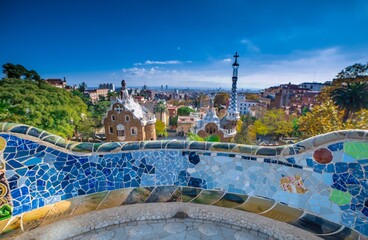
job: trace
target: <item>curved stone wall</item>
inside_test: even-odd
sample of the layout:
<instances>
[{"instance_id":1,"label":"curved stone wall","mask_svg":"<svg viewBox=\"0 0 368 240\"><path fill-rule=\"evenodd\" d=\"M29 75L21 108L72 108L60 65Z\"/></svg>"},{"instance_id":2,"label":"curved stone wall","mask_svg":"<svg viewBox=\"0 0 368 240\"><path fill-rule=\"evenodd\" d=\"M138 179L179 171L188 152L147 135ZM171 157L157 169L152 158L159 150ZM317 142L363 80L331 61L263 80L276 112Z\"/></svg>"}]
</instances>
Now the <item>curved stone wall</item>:
<instances>
[{"instance_id":1,"label":"curved stone wall","mask_svg":"<svg viewBox=\"0 0 368 240\"><path fill-rule=\"evenodd\" d=\"M25 231L57 221L64 218L100 209L135 203L162 202L188 202L225 207L256 213L263 216L288 223L328 239L358 239L360 233L363 237L368 235L368 184L366 177L368 166L368 145L365 131L340 131L314 137L293 145L272 148L221 143L173 141L135 142L123 143L83 143L71 142L33 127L9 123L0 123L0 174L1 200L0 231L8 236L18 235L21 231Z\"/></svg>"}]
</instances>

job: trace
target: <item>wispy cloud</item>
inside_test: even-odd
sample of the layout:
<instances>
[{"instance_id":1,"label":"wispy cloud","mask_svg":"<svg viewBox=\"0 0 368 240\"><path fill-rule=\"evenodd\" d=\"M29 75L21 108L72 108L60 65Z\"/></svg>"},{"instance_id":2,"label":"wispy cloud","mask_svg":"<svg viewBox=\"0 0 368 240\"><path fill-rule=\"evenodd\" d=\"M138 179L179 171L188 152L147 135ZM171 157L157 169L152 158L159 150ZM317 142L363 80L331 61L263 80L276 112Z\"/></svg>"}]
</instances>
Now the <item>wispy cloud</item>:
<instances>
[{"instance_id":1,"label":"wispy cloud","mask_svg":"<svg viewBox=\"0 0 368 240\"><path fill-rule=\"evenodd\" d=\"M178 60L159 61L146 60L146 61L142 63L141 62L137 63L134 63L134 66L152 65L174 65L186 63L191 63L191 61L187 61L183 62Z\"/></svg>"},{"instance_id":2,"label":"wispy cloud","mask_svg":"<svg viewBox=\"0 0 368 240\"><path fill-rule=\"evenodd\" d=\"M247 39L244 39L240 41L240 43L246 46L248 51L251 52L260 52L260 50L251 40Z\"/></svg>"},{"instance_id":3,"label":"wispy cloud","mask_svg":"<svg viewBox=\"0 0 368 240\"><path fill-rule=\"evenodd\" d=\"M238 86L239 89L256 88L264 88L288 82L299 83L312 81L323 82L331 80L346 66L359 62L364 63L368 61L368 57L364 54L367 49L356 52L346 51L337 47L323 49L306 51L295 51L286 55L273 55L259 54L258 58L244 57L238 60L240 64ZM79 83L85 81L92 86L98 86L102 79L119 85L121 79L125 79L130 86L142 86L145 82L149 86L159 86L163 84L171 86L184 87L204 87L215 88L222 87L230 88L232 83L231 79L232 73L231 64L232 58L221 58L216 61L212 61L199 67L194 64L180 66L175 64L169 68L165 66L146 65L123 68L113 74L109 72L104 75L100 74L83 75L75 76L66 76L69 80L78 79Z\"/></svg>"}]
</instances>

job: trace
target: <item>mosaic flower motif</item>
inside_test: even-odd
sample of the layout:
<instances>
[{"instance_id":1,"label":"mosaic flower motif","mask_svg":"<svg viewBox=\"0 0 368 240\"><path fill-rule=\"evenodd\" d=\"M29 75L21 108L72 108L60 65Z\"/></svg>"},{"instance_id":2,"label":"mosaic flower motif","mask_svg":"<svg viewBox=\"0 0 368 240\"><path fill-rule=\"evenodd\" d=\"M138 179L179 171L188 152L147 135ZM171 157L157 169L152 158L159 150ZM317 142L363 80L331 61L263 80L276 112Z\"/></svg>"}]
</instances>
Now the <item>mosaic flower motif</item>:
<instances>
[{"instance_id":1,"label":"mosaic flower motif","mask_svg":"<svg viewBox=\"0 0 368 240\"><path fill-rule=\"evenodd\" d=\"M280 179L280 185L283 190L288 192L293 193L303 194L307 192L308 192L309 189L305 188L304 185L303 181L301 177L297 175L293 175L295 176L285 176Z\"/></svg>"}]
</instances>

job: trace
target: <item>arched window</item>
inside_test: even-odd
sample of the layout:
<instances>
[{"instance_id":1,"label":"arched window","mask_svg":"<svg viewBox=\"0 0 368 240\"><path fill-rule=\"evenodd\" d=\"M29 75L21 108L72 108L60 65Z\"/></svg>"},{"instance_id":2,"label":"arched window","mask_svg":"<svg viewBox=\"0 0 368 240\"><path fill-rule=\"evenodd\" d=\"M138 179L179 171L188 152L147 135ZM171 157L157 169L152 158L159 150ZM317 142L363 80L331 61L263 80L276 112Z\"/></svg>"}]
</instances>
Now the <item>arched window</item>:
<instances>
[{"instance_id":1,"label":"arched window","mask_svg":"<svg viewBox=\"0 0 368 240\"><path fill-rule=\"evenodd\" d=\"M111 120L114 121L115 121L115 115L111 115Z\"/></svg>"},{"instance_id":2,"label":"arched window","mask_svg":"<svg viewBox=\"0 0 368 240\"><path fill-rule=\"evenodd\" d=\"M137 135L137 127L132 127L131 130L131 135Z\"/></svg>"},{"instance_id":3,"label":"arched window","mask_svg":"<svg viewBox=\"0 0 368 240\"><path fill-rule=\"evenodd\" d=\"M130 118L127 114L125 117L125 121L128 122L130 121Z\"/></svg>"},{"instance_id":4,"label":"arched window","mask_svg":"<svg viewBox=\"0 0 368 240\"><path fill-rule=\"evenodd\" d=\"M117 130L117 136L120 137L125 137L125 129L124 125L120 124L118 124L116 128Z\"/></svg>"}]
</instances>

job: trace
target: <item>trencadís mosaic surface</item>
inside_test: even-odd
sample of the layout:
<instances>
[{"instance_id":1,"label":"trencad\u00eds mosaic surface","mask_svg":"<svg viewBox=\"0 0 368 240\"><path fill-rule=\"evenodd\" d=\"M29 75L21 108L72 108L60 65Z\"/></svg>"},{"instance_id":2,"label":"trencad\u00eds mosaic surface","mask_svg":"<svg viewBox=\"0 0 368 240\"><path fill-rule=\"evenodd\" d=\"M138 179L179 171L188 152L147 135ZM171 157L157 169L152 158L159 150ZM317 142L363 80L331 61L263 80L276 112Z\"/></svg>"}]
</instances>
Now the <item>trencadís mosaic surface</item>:
<instances>
[{"instance_id":1,"label":"trencad\u00eds mosaic surface","mask_svg":"<svg viewBox=\"0 0 368 240\"><path fill-rule=\"evenodd\" d=\"M293 145L274 148L220 143L168 141L118 143L84 143L70 142L59 137L29 126L9 123L0 123L0 231L8 236L52 222L64 217L98 209L133 203L181 201L235 208L240 210L253 212L267 217L286 222L312 232L327 239L359 239L359 234L368 236L368 144L365 131L341 131L315 137Z\"/></svg>"}]
</instances>

